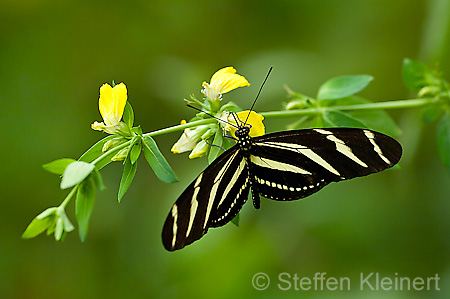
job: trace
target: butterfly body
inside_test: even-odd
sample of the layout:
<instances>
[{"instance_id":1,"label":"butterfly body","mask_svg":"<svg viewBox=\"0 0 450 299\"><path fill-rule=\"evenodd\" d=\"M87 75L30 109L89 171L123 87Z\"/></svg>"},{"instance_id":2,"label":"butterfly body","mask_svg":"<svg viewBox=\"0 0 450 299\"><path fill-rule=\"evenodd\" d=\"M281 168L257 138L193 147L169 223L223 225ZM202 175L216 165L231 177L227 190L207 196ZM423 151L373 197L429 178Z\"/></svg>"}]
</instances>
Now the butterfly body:
<instances>
[{"instance_id":1,"label":"butterfly body","mask_svg":"<svg viewBox=\"0 0 450 299\"><path fill-rule=\"evenodd\" d=\"M260 209L260 196L277 201L288 201L306 197L320 190L329 183L358 177L381 171L394 165L399 161L402 151L400 144L384 134L365 129L343 128L311 129L279 132L250 138L248 126L243 125L236 130L237 144L222 154L200 174L180 196L171 209L163 227L162 237L165 248L170 251L178 250L199 239L207 232L209 227L223 226L236 216L248 198L248 193L251 189L253 204L256 209Z\"/></svg>"}]
</instances>

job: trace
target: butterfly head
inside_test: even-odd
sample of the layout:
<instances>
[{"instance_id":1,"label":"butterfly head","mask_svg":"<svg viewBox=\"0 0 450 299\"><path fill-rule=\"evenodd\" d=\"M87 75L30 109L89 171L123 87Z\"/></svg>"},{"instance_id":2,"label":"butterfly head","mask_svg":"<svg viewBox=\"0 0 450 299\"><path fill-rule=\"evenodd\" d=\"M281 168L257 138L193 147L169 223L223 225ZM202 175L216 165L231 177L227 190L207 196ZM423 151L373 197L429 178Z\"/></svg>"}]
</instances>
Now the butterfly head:
<instances>
[{"instance_id":1,"label":"butterfly head","mask_svg":"<svg viewBox=\"0 0 450 299\"><path fill-rule=\"evenodd\" d=\"M245 139L249 136L250 128L249 126L241 126L236 130L235 135L239 140Z\"/></svg>"}]
</instances>

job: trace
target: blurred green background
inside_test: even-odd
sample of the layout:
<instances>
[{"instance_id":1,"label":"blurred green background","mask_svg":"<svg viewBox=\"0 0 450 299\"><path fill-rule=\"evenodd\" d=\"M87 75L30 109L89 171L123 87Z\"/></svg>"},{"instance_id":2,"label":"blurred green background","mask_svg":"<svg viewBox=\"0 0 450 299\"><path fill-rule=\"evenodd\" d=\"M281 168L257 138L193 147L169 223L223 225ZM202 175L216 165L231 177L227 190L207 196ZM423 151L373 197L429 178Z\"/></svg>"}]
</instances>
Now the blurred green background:
<instances>
[{"instance_id":1,"label":"blurred green background","mask_svg":"<svg viewBox=\"0 0 450 299\"><path fill-rule=\"evenodd\" d=\"M274 70L256 107L258 111L278 110L286 99L283 83L297 91L314 96L321 83L334 76L348 74L370 74L376 78L362 95L377 102L411 97L401 80L402 58L420 59L432 66L440 61L440 68L450 79L450 62L445 32L448 28L448 0L427 1L423 0L236 1L102 1L2 0L0 4L0 43L1 157L0 298L138 298L142 297L191 298L265 297L402 298L450 298L450 176L439 161L435 144L434 125L421 123L419 110L390 111L403 131L399 139L405 149L400 169L333 185L304 200L285 203L263 200L261 210L255 211L250 203L244 206L239 229L231 224L212 230L199 241L176 253L165 252L159 236L166 216L179 194L206 165L206 159L189 160L187 155L171 155L170 148L179 136L178 132L155 139L181 180L170 186L158 181L144 160L140 160L137 176L121 204L117 203L116 194L121 175L121 163L110 165L102 171L107 190L98 194L86 242L81 244L77 231L68 234L64 242L58 243L51 237L40 236L30 240L21 240L21 234L32 219L47 207L59 205L67 192L59 190L59 178L43 170L41 165L58 158L69 157L76 158L105 134L89 129L94 120L101 120L97 106L99 86L107 81L125 82L138 124L147 132L176 124L194 114L181 100L193 93L200 97L201 83L222 67L232 65L253 84L226 95L225 100L234 100L242 107L249 107L269 67L273 65ZM377 272L382 276L441 276L438 291L359 291L359 274ZM312 277L318 272L326 272L328 277L350 277L352 291L282 291L277 287L278 273ZM267 273L273 282L264 292L252 288L252 276L259 272ZM265 125L269 132L283 129L286 121L268 120ZM66 211L76 224L72 202Z\"/></svg>"}]
</instances>

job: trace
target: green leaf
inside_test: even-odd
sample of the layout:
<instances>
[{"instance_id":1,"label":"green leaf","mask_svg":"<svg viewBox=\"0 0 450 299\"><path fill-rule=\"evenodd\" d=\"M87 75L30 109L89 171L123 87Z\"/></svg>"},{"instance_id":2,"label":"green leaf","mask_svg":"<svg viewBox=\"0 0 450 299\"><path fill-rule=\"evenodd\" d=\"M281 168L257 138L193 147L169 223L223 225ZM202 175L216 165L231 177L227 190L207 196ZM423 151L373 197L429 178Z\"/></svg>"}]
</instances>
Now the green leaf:
<instances>
[{"instance_id":1,"label":"green leaf","mask_svg":"<svg viewBox=\"0 0 450 299\"><path fill-rule=\"evenodd\" d=\"M217 129L215 133L214 139L211 147L210 148L209 154L208 157L208 163L210 164L219 156L221 152L223 152L221 148L223 142L223 138L222 131L219 129Z\"/></svg>"},{"instance_id":2,"label":"green leaf","mask_svg":"<svg viewBox=\"0 0 450 299\"><path fill-rule=\"evenodd\" d=\"M22 235L22 238L26 239L33 238L40 234L53 225L54 225L55 218L53 214L52 216L49 216L41 218L35 217L32 221L28 226L25 231Z\"/></svg>"},{"instance_id":3,"label":"green leaf","mask_svg":"<svg viewBox=\"0 0 450 299\"><path fill-rule=\"evenodd\" d=\"M142 148L142 141L141 137L137 136L135 136L132 142L131 149L129 153L130 159L132 164L136 163L136 162L140 155Z\"/></svg>"},{"instance_id":4,"label":"green leaf","mask_svg":"<svg viewBox=\"0 0 450 299\"><path fill-rule=\"evenodd\" d=\"M118 195L118 200L120 204L122 198L126 192L129 188L135 175L137 168L137 163L132 164L130 160L130 158L127 158L125 163L123 172L119 188Z\"/></svg>"},{"instance_id":5,"label":"green leaf","mask_svg":"<svg viewBox=\"0 0 450 299\"><path fill-rule=\"evenodd\" d=\"M239 221L240 217L239 214L240 216L239 212L231 221L231 224L232 222L235 226L239 227Z\"/></svg>"},{"instance_id":6,"label":"green leaf","mask_svg":"<svg viewBox=\"0 0 450 299\"><path fill-rule=\"evenodd\" d=\"M84 242L86 238L88 230L89 224L89 220L93 210L95 201L95 188L94 184L92 180L86 180L79 186L77 191L75 211L78 223L79 229L79 235L82 242Z\"/></svg>"},{"instance_id":7,"label":"green leaf","mask_svg":"<svg viewBox=\"0 0 450 299\"><path fill-rule=\"evenodd\" d=\"M134 127L132 128L132 132L134 132L136 134L140 136L142 136L143 133L142 130L141 126L136 126L138 127Z\"/></svg>"},{"instance_id":8,"label":"green leaf","mask_svg":"<svg viewBox=\"0 0 450 299\"><path fill-rule=\"evenodd\" d=\"M326 111L324 114L324 118L329 126L334 127L342 127L363 128L367 128L366 124L359 120L344 112L340 111L334 111L330 110L332 111Z\"/></svg>"},{"instance_id":9,"label":"green leaf","mask_svg":"<svg viewBox=\"0 0 450 299\"><path fill-rule=\"evenodd\" d=\"M68 165L76 161L76 160L68 158L62 158L64 159L59 159L43 165L43 168L48 171L55 174L61 175L65 172L64 171Z\"/></svg>"},{"instance_id":10,"label":"green leaf","mask_svg":"<svg viewBox=\"0 0 450 299\"><path fill-rule=\"evenodd\" d=\"M443 106L431 105L424 108L421 113L422 119L423 121L428 122L433 122L437 120L443 115L444 111Z\"/></svg>"},{"instance_id":11,"label":"green leaf","mask_svg":"<svg viewBox=\"0 0 450 299\"><path fill-rule=\"evenodd\" d=\"M442 117L437 124L437 145L441 161L450 171L450 117L447 111Z\"/></svg>"},{"instance_id":12,"label":"green leaf","mask_svg":"<svg viewBox=\"0 0 450 299\"><path fill-rule=\"evenodd\" d=\"M350 110L345 112L346 114L364 123L367 128L395 137L401 135L401 130L389 115L389 114L382 110ZM355 96L334 100L329 103L329 107L336 106L346 106L362 104L371 103L369 100Z\"/></svg>"},{"instance_id":13,"label":"green leaf","mask_svg":"<svg viewBox=\"0 0 450 299\"><path fill-rule=\"evenodd\" d=\"M324 118L323 119L323 114L319 114L315 116L314 116L311 121L311 128L321 128L326 126L329 127L333 125L329 124L326 124Z\"/></svg>"},{"instance_id":14,"label":"green leaf","mask_svg":"<svg viewBox=\"0 0 450 299\"><path fill-rule=\"evenodd\" d=\"M317 95L318 100L335 99L347 97L355 94L359 92L365 88L373 79L373 77L369 75L355 75L351 76L341 76L333 78L324 83L319 89L318 96Z\"/></svg>"},{"instance_id":15,"label":"green leaf","mask_svg":"<svg viewBox=\"0 0 450 299\"><path fill-rule=\"evenodd\" d=\"M102 150L105 143L114 138L118 138L116 137L118 136L112 135L106 137L99 141L95 144L82 155L79 159L79 161L89 162L93 161L105 153ZM97 163L95 167L99 170L111 162L111 158L117 153L113 152ZM126 141L126 138L122 140Z\"/></svg>"},{"instance_id":16,"label":"green leaf","mask_svg":"<svg viewBox=\"0 0 450 299\"><path fill-rule=\"evenodd\" d=\"M149 136L145 136L143 139L144 154L147 161L153 170L155 174L158 178L164 182L168 183L172 183L178 181L178 179L174 172L158 148L156 143L153 138Z\"/></svg>"},{"instance_id":17,"label":"green leaf","mask_svg":"<svg viewBox=\"0 0 450 299\"><path fill-rule=\"evenodd\" d=\"M405 58L403 62L402 73L403 80L406 86L413 92L417 93L424 87L428 85L426 77L432 74L429 68L422 63L421 62Z\"/></svg>"},{"instance_id":18,"label":"green leaf","mask_svg":"<svg viewBox=\"0 0 450 299\"><path fill-rule=\"evenodd\" d=\"M69 188L83 181L94 169L94 165L92 164L80 161L75 161L66 167L61 181L60 188L63 189Z\"/></svg>"},{"instance_id":19,"label":"green leaf","mask_svg":"<svg viewBox=\"0 0 450 299\"><path fill-rule=\"evenodd\" d=\"M134 119L134 113L131 105L128 100L126 102L123 115L123 120L125 124L127 124L130 129L133 127Z\"/></svg>"},{"instance_id":20,"label":"green leaf","mask_svg":"<svg viewBox=\"0 0 450 299\"><path fill-rule=\"evenodd\" d=\"M305 124L309 119L310 121L310 117L306 116L302 116L304 117L301 117L296 121L295 122L288 125L287 128L289 130L293 130L305 128Z\"/></svg>"},{"instance_id":21,"label":"green leaf","mask_svg":"<svg viewBox=\"0 0 450 299\"><path fill-rule=\"evenodd\" d=\"M91 175L93 182L97 188L101 191L104 191L106 188L103 182L102 176L98 170L94 169L94 170L91 174Z\"/></svg>"}]
</instances>

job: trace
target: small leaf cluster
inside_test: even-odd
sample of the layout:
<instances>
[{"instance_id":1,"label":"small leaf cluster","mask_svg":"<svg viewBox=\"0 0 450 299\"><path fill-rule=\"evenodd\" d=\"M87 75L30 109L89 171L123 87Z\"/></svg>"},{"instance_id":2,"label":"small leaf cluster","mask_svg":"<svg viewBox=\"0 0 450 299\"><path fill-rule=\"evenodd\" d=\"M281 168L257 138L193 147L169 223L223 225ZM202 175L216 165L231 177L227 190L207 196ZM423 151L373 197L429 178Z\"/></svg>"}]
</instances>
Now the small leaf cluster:
<instances>
[{"instance_id":1,"label":"small leaf cluster","mask_svg":"<svg viewBox=\"0 0 450 299\"><path fill-rule=\"evenodd\" d=\"M420 97L428 97L434 100L432 104L425 107L422 111L422 120L428 122L436 122L436 138L437 146L441 162L450 170L450 84L444 79L439 71L431 69L419 61L409 59L405 59L403 64L402 75L405 84L411 92L415 93Z\"/></svg>"},{"instance_id":2,"label":"small leaf cluster","mask_svg":"<svg viewBox=\"0 0 450 299\"><path fill-rule=\"evenodd\" d=\"M400 129L386 112L382 110L356 110L357 105L372 103L368 99L355 95L367 87L374 77L368 75L349 75L347 76L341 76L330 79L320 86L316 98L309 97L291 90L287 88L289 101L285 106L285 110L308 109L315 109L315 113L301 117L300 119L288 126L288 129L318 128L335 127L348 127L372 129L393 136L397 136L401 133ZM347 107L347 111L343 111L341 107ZM355 109L351 109L353 105Z\"/></svg>"}]
</instances>

